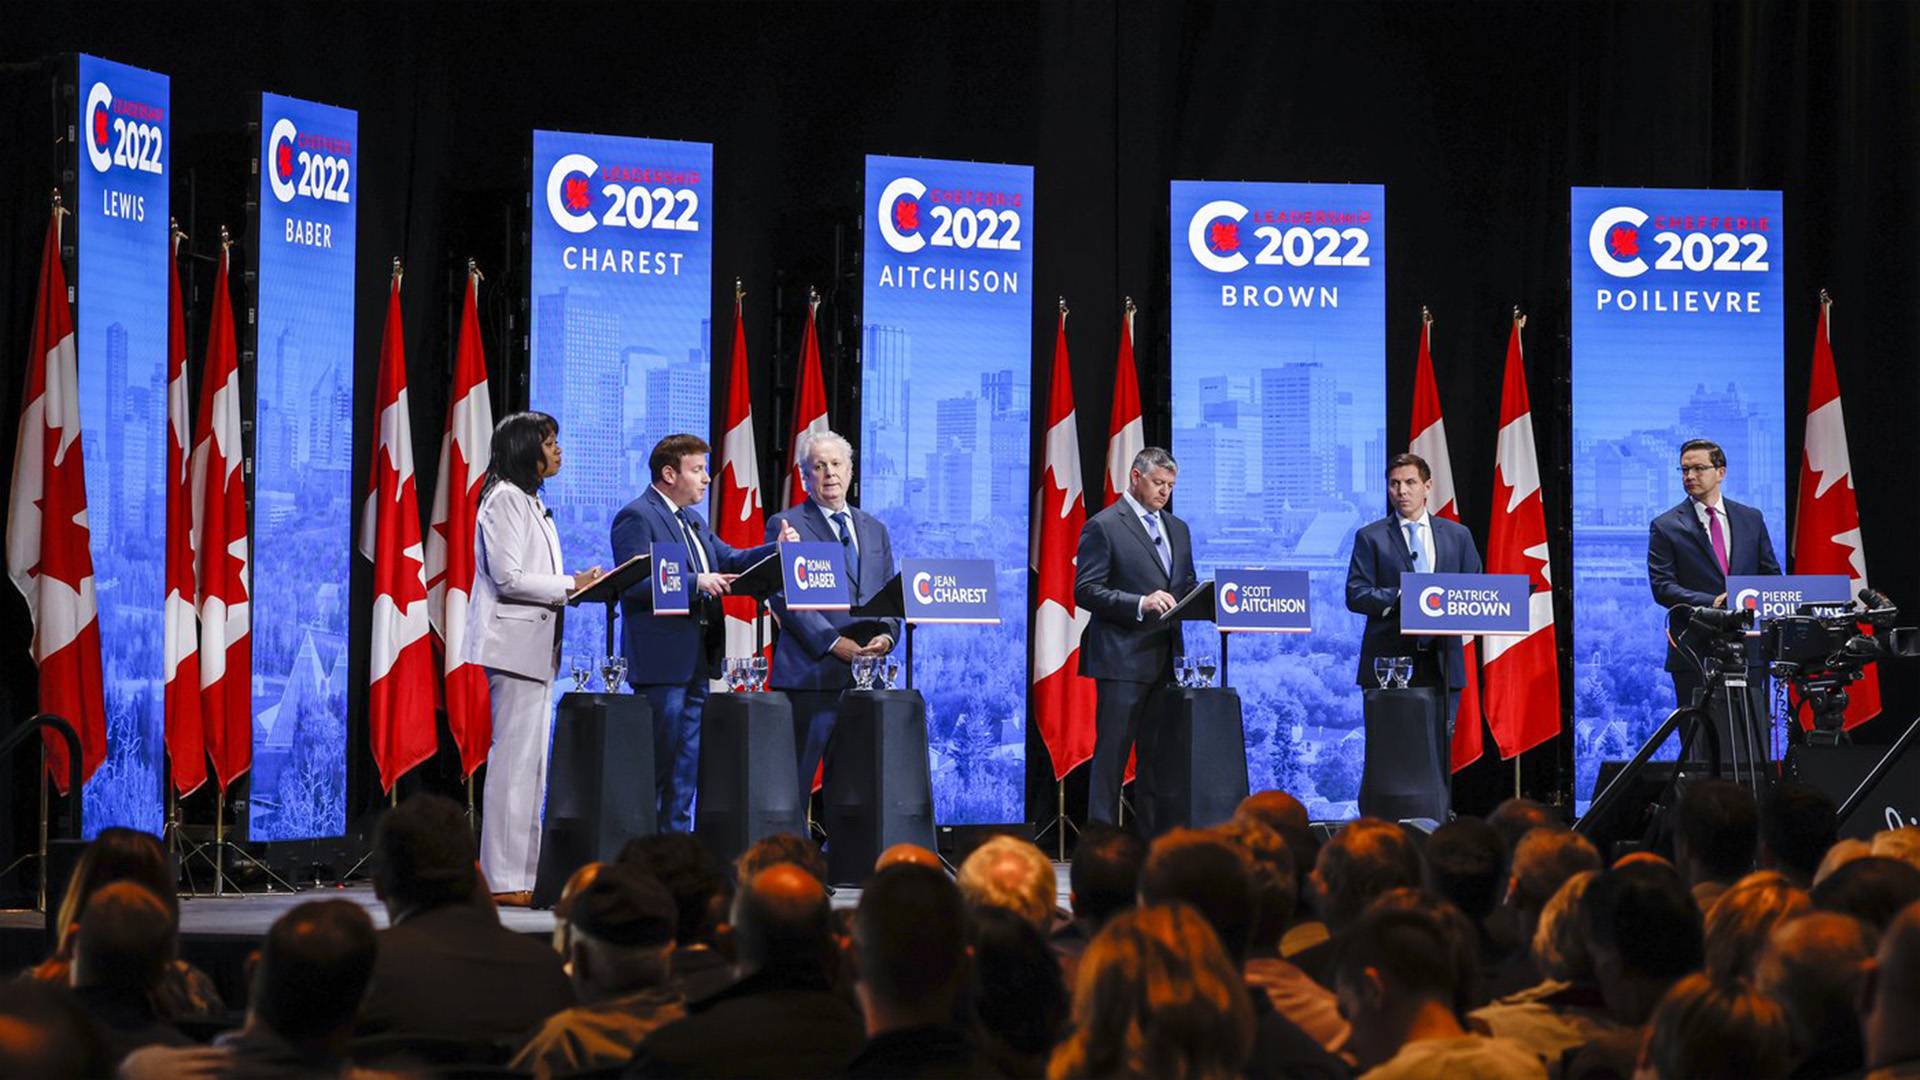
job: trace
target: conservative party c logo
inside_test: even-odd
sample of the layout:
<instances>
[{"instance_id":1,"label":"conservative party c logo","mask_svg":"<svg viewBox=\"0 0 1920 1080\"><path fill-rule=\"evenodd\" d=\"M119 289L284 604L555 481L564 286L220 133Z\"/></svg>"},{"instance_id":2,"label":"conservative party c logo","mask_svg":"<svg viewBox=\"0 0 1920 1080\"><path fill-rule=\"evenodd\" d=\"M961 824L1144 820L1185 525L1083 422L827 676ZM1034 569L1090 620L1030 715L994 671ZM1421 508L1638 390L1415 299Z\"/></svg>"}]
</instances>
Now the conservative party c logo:
<instances>
[{"instance_id":1,"label":"conservative party c logo","mask_svg":"<svg viewBox=\"0 0 1920 1080\"><path fill-rule=\"evenodd\" d=\"M927 247L1007 251L1022 249L1020 208L1025 204L1024 194L1010 190L943 189L931 192L925 183L912 176L900 176L887 183L880 195L875 217L884 242L895 252L911 255Z\"/></svg>"},{"instance_id":2,"label":"conservative party c logo","mask_svg":"<svg viewBox=\"0 0 1920 1080\"><path fill-rule=\"evenodd\" d=\"M1227 582L1221 585L1218 598L1219 606L1230 615L1238 613L1240 605L1239 584L1232 582Z\"/></svg>"},{"instance_id":3,"label":"conservative party c logo","mask_svg":"<svg viewBox=\"0 0 1920 1080\"><path fill-rule=\"evenodd\" d=\"M1445 608L1443 597L1446 589L1442 586L1434 585L1421 591L1418 602L1421 609L1426 613L1436 617L1444 614Z\"/></svg>"},{"instance_id":4,"label":"conservative party c logo","mask_svg":"<svg viewBox=\"0 0 1920 1080\"><path fill-rule=\"evenodd\" d=\"M810 587L809 576L806 559L802 556L796 556L793 569L794 579L797 586L802 589Z\"/></svg>"},{"instance_id":5,"label":"conservative party c logo","mask_svg":"<svg viewBox=\"0 0 1920 1080\"><path fill-rule=\"evenodd\" d=\"M933 603L933 597L931 583L931 575L927 572L923 571L914 575L912 582L912 591L919 602L924 605L929 605Z\"/></svg>"},{"instance_id":6,"label":"conservative party c logo","mask_svg":"<svg viewBox=\"0 0 1920 1080\"><path fill-rule=\"evenodd\" d=\"M1235 201L1222 199L1203 204L1190 219L1187 236L1190 251L1196 260L1208 270L1223 273L1235 272L1249 265L1246 256L1240 253L1239 222L1248 214L1248 207Z\"/></svg>"},{"instance_id":7,"label":"conservative party c logo","mask_svg":"<svg viewBox=\"0 0 1920 1080\"><path fill-rule=\"evenodd\" d=\"M1750 588L1741 590L1735 595L1734 610L1757 610L1759 605L1759 590Z\"/></svg>"},{"instance_id":8,"label":"conservative party c logo","mask_svg":"<svg viewBox=\"0 0 1920 1080\"><path fill-rule=\"evenodd\" d=\"M1633 207L1621 206L1608 209L1596 217L1589 230L1589 252L1595 263L1602 271L1614 277L1627 278L1638 276L1648 269L1646 261L1639 257L1638 228L1646 223L1648 215Z\"/></svg>"},{"instance_id":9,"label":"conservative party c logo","mask_svg":"<svg viewBox=\"0 0 1920 1080\"><path fill-rule=\"evenodd\" d=\"M164 116L162 109L127 99L117 101L106 82L93 83L88 93L83 122L87 135L85 140L89 161L97 172L105 173L115 166L157 174L162 172L161 160L163 136L159 122Z\"/></svg>"}]
</instances>

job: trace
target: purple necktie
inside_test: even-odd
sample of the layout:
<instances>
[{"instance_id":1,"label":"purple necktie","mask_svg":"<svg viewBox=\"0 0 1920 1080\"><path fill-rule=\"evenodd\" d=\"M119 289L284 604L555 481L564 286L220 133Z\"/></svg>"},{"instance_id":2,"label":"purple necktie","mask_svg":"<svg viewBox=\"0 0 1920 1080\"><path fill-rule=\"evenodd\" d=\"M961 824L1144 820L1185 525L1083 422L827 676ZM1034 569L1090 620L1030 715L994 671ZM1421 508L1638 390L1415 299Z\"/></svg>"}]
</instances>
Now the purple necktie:
<instances>
[{"instance_id":1,"label":"purple necktie","mask_svg":"<svg viewBox=\"0 0 1920 1080\"><path fill-rule=\"evenodd\" d=\"M1708 505L1705 510L1709 516L1709 529L1712 547L1718 564L1724 577L1728 569L1728 555L1725 536L1716 508Z\"/></svg>"}]
</instances>

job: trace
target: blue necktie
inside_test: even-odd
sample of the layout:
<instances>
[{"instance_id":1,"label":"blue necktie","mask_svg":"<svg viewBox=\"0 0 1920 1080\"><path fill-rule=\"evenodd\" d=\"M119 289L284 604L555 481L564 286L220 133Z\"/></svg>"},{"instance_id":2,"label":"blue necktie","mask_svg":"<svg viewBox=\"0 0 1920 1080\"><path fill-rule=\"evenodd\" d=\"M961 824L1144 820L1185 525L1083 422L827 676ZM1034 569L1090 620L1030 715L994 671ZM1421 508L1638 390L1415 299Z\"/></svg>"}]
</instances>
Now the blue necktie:
<instances>
[{"instance_id":1,"label":"blue necktie","mask_svg":"<svg viewBox=\"0 0 1920 1080\"><path fill-rule=\"evenodd\" d=\"M1405 523L1404 527L1407 533L1409 549L1413 568L1417 572L1425 572L1426 568L1422 566L1424 555L1424 549L1420 539L1421 522L1416 521Z\"/></svg>"},{"instance_id":2,"label":"blue necktie","mask_svg":"<svg viewBox=\"0 0 1920 1080\"><path fill-rule=\"evenodd\" d=\"M843 511L832 515L840 541L845 551L846 566L850 581L858 582L860 577L859 564L859 552L852 535L850 524L850 515Z\"/></svg>"},{"instance_id":3,"label":"blue necktie","mask_svg":"<svg viewBox=\"0 0 1920 1080\"><path fill-rule=\"evenodd\" d=\"M708 562L705 550L700 541L689 512L683 509L675 513L684 531L689 548L689 557L696 574L708 572Z\"/></svg>"},{"instance_id":4,"label":"blue necktie","mask_svg":"<svg viewBox=\"0 0 1920 1080\"><path fill-rule=\"evenodd\" d=\"M1165 573L1171 580L1171 568L1170 549L1162 533L1157 513L1149 512L1145 516L1145 521L1156 551Z\"/></svg>"}]
</instances>

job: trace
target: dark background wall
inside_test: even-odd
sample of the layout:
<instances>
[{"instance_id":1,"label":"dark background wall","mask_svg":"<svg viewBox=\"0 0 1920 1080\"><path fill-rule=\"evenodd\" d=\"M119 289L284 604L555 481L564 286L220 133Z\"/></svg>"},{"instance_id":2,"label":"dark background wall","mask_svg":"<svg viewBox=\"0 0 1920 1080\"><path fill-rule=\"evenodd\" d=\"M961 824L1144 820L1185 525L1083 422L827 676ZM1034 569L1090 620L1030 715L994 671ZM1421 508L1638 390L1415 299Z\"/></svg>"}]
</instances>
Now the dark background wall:
<instances>
[{"instance_id":1,"label":"dark background wall","mask_svg":"<svg viewBox=\"0 0 1920 1080\"><path fill-rule=\"evenodd\" d=\"M1903 542L1920 524L1908 494L1906 432L1920 397L1910 321L1920 281L1920 8L1896 3L759 4L12 4L0 44L0 456L11 457L38 242L58 164L50 58L81 49L173 76L173 209L206 253L222 222L243 228L252 93L263 88L360 110L358 413L368 414L389 257L410 266L404 300L417 466L430 479L437 454L460 268L471 254L489 275L485 317L500 409L522 367L523 297L516 295L531 127L704 140L715 144L714 313L724 327L733 277L744 280L763 477L773 480L789 421L786 395L809 283L827 293L825 347L851 331L856 295L844 293L865 152L1034 163L1038 178L1034 322L1036 400L1043 400L1055 295L1066 295L1086 477L1098 489L1121 296L1134 296L1149 439L1167 437L1167 180L1177 178L1380 182L1388 188L1388 432L1407 431L1419 307L1435 311L1437 362L1465 520L1484 541L1501 363L1511 308L1524 307L1529 372L1559 584L1568 582L1568 188L1572 185L1781 188L1785 191L1787 468L1796 476L1817 290L1831 289L1866 542L1876 583L1920 614L1920 575ZM25 607L9 589L0 612L0 725L24 713L33 696ZM1862 733L1883 740L1920 705L1920 668L1885 671L1887 715ZM1569 774L1567 740L1526 756L1526 787L1548 794ZM1459 782L1466 807L1486 806L1514 783L1510 766L1482 763ZM832 356L837 426L852 431L854 371L849 350ZM354 798L370 803L362 704L354 704ZM21 767L3 804L24 839L32 771ZM210 273L192 283L195 328L203 319ZM1051 803L1042 766L1033 770L1036 817ZM364 635L367 582L355 580L356 628Z\"/></svg>"}]
</instances>

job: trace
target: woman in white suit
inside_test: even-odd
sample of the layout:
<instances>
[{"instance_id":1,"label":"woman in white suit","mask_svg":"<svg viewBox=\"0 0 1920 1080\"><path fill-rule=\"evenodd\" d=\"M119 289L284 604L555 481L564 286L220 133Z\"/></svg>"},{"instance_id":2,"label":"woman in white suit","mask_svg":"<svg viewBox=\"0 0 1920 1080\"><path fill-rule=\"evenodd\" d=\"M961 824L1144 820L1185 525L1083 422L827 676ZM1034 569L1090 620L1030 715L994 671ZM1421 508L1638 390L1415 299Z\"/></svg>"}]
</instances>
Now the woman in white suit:
<instances>
[{"instance_id":1,"label":"woman in white suit","mask_svg":"<svg viewBox=\"0 0 1920 1080\"><path fill-rule=\"evenodd\" d=\"M560 654L560 630L567 594L600 578L599 566L571 576L563 572L561 546L553 521L539 494L544 481L560 471L562 457L556 420L539 412L523 412L501 419L492 434L490 464L477 516L475 581L468 615L467 660L486 668L491 702L492 729L481 838L481 868L499 903L523 907L529 902L537 868L552 719L552 691Z\"/></svg>"}]
</instances>

